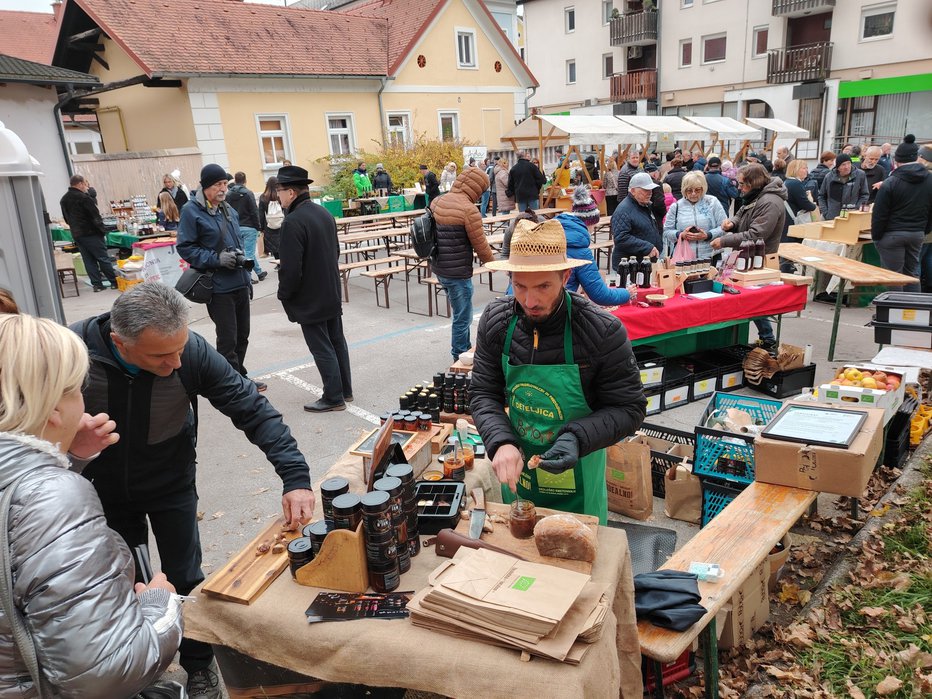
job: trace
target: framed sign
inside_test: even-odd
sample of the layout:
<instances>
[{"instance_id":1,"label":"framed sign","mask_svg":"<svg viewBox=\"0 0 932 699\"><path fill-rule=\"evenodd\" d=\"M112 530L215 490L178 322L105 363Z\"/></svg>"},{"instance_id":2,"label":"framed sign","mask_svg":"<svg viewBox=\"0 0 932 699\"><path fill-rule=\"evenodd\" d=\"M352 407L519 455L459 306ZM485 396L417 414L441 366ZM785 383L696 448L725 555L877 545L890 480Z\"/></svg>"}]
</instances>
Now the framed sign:
<instances>
[{"instance_id":1,"label":"framed sign","mask_svg":"<svg viewBox=\"0 0 932 699\"><path fill-rule=\"evenodd\" d=\"M864 412L852 410L839 410L803 405L789 405L768 424L762 432L762 436L773 439L847 449L853 441L866 417Z\"/></svg>"}]
</instances>

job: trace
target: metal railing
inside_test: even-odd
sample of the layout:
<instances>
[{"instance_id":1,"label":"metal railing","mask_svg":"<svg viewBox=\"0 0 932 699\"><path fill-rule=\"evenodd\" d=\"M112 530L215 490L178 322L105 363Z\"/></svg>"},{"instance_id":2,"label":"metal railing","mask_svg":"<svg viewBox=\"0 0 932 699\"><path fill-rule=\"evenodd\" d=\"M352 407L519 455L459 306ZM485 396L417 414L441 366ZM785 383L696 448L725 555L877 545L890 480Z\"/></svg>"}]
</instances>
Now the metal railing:
<instances>
[{"instance_id":1,"label":"metal railing","mask_svg":"<svg viewBox=\"0 0 932 699\"><path fill-rule=\"evenodd\" d=\"M623 15L612 19L610 23L610 42L611 46L640 45L657 42L657 12L652 10Z\"/></svg>"},{"instance_id":2,"label":"metal railing","mask_svg":"<svg viewBox=\"0 0 932 699\"><path fill-rule=\"evenodd\" d=\"M611 101L616 102L631 101L643 99L657 99L657 71L653 69L632 70L626 73L611 75Z\"/></svg>"},{"instance_id":3,"label":"metal railing","mask_svg":"<svg viewBox=\"0 0 932 699\"><path fill-rule=\"evenodd\" d=\"M791 83L814 80L824 80L828 78L831 70L832 42L821 42L812 44L787 48L772 49L768 51L767 82L773 84Z\"/></svg>"},{"instance_id":4,"label":"metal railing","mask_svg":"<svg viewBox=\"0 0 932 699\"><path fill-rule=\"evenodd\" d=\"M772 16L792 16L829 11L835 7L835 0L773 0L772 7Z\"/></svg>"}]
</instances>

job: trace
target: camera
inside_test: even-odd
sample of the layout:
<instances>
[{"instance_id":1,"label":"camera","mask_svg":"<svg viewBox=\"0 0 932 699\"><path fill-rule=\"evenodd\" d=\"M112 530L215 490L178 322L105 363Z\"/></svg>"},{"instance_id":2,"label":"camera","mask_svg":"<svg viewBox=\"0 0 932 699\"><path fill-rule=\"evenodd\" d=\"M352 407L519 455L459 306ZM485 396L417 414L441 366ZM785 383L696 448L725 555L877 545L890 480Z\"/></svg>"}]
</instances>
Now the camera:
<instances>
[{"instance_id":1,"label":"camera","mask_svg":"<svg viewBox=\"0 0 932 699\"><path fill-rule=\"evenodd\" d=\"M252 271L255 265L254 260L247 258L242 249L234 249L231 251L235 254L236 264L237 267Z\"/></svg>"}]
</instances>

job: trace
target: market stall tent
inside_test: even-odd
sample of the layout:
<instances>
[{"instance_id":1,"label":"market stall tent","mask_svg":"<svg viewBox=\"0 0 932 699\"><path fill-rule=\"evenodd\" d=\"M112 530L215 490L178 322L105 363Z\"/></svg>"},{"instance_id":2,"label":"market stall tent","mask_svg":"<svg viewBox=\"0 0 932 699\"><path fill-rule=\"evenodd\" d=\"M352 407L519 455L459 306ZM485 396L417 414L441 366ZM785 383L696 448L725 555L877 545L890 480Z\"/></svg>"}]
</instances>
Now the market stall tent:
<instances>
[{"instance_id":1,"label":"market stall tent","mask_svg":"<svg viewBox=\"0 0 932 699\"><path fill-rule=\"evenodd\" d=\"M676 116L623 116L622 120L646 133L643 142L643 152L647 152L650 142L657 142L659 150L672 150L676 141L692 142L691 148L701 141L711 140L711 131L697 124Z\"/></svg>"},{"instance_id":2,"label":"market stall tent","mask_svg":"<svg viewBox=\"0 0 932 699\"><path fill-rule=\"evenodd\" d=\"M805 139L809 138L809 132L802 128L779 119L771 118L746 118L745 121L752 126L771 131L773 135L764 150L772 153L774 143L777 137L793 138L794 142L789 148L792 150L797 144L799 139Z\"/></svg>"},{"instance_id":3,"label":"market stall tent","mask_svg":"<svg viewBox=\"0 0 932 699\"><path fill-rule=\"evenodd\" d=\"M752 140L758 140L762 138L762 132L758 129L728 117L698 116L687 116L686 119L711 132L712 136L712 141L706 152L706 155L720 154L723 159L732 159L727 147L727 141L735 140L744 142L736 155L743 155L748 146L748 142ZM716 145L720 146L716 152Z\"/></svg>"}]
</instances>

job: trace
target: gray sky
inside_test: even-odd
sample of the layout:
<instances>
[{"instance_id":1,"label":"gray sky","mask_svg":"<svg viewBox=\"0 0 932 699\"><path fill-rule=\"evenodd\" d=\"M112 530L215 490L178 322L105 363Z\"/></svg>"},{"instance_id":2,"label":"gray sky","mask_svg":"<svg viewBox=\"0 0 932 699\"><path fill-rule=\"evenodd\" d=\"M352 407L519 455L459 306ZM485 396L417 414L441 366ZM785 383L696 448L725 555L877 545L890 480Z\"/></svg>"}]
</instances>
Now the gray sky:
<instances>
[{"instance_id":1,"label":"gray sky","mask_svg":"<svg viewBox=\"0 0 932 699\"><path fill-rule=\"evenodd\" d=\"M45 12L51 13L51 0L0 0L0 10L17 10L22 11ZM283 0L247 0L250 2L255 2L259 4L270 4L282 6L284 4Z\"/></svg>"}]
</instances>

